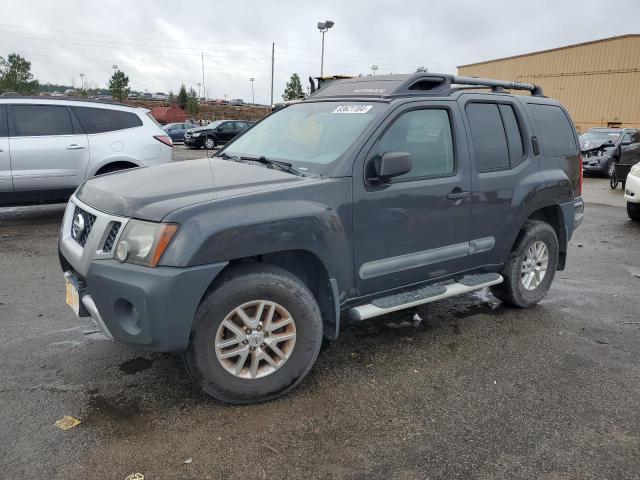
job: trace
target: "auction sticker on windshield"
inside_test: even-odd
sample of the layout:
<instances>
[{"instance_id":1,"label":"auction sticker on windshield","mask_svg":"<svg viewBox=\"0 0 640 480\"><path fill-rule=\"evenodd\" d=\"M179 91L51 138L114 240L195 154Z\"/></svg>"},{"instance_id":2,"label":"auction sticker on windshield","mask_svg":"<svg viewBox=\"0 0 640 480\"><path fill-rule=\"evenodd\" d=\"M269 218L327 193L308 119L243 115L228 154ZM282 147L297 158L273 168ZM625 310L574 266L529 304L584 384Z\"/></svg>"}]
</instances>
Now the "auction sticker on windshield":
<instances>
[{"instance_id":1,"label":"auction sticker on windshield","mask_svg":"<svg viewBox=\"0 0 640 480\"><path fill-rule=\"evenodd\" d=\"M357 114L361 114L366 113L374 107L371 105L342 105L337 107L332 113L342 113Z\"/></svg>"}]
</instances>

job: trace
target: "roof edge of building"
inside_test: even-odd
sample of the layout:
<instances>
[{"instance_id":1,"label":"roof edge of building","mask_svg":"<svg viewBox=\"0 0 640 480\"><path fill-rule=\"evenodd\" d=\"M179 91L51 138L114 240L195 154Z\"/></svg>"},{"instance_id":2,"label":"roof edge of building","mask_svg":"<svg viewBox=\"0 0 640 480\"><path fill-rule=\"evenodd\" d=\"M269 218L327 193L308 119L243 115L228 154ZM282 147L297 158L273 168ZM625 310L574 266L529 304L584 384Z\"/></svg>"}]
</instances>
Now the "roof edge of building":
<instances>
[{"instance_id":1,"label":"roof edge of building","mask_svg":"<svg viewBox=\"0 0 640 480\"><path fill-rule=\"evenodd\" d=\"M626 34L622 35L616 36L573 44L567 45L539 51L521 54L494 59L461 65L456 66L457 69L468 67L482 65L507 60L537 55L571 48L594 44L604 42L634 37L640 37L640 34Z\"/></svg>"}]
</instances>

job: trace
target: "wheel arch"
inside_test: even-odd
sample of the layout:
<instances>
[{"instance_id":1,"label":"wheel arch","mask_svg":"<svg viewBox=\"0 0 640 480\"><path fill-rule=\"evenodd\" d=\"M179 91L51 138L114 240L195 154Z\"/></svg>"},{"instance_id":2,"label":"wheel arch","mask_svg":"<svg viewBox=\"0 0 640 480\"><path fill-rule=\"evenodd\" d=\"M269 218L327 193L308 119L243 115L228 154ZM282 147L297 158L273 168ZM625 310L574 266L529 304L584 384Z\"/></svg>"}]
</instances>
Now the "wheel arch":
<instances>
[{"instance_id":1,"label":"wheel arch","mask_svg":"<svg viewBox=\"0 0 640 480\"><path fill-rule=\"evenodd\" d=\"M568 238L563 212L559 205L549 205L538 208L530 213L521 224L511 244L511 252L527 220L537 220L542 221L550 225L556 233L558 239L559 249L559 257L557 270L561 270L565 269Z\"/></svg>"},{"instance_id":2,"label":"wheel arch","mask_svg":"<svg viewBox=\"0 0 640 480\"><path fill-rule=\"evenodd\" d=\"M91 177L102 174L111 169L116 168L123 169L140 167L141 166L140 162L134 159L130 158L111 158L113 159L108 159L102 162L98 165L93 166L92 171L88 175L88 177Z\"/></svg>"},{"instance_id":3,"label":"wheel arch","mask_svg":"<svg viewBox=\"0 0 640 480\"><path fill-rule=\"evenodd\" d=\"M339 332L340 316L340 308L337 281L329 276L328 270L320 258L314 253L308 250L293 249L273 252L265 254L231 260L218 277L224 276L226 272L239 266L253 263L270 265L279 267L296 276L311 291L319 306L323 321L323 331L325 336L331 339L337 338ZM212 286L216 283L214 279Z\"/></svg>"}]
</instances>

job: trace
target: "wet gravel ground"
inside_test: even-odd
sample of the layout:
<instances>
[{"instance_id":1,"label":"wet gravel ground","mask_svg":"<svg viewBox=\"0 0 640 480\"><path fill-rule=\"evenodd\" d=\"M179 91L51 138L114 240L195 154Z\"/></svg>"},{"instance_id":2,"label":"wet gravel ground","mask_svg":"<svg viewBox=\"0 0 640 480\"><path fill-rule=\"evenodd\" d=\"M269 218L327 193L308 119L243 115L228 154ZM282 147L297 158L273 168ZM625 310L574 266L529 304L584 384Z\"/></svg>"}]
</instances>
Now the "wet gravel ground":
<instances>
[{"instance_id":1,"label":"wet gravel ground","mask_svg":"<svg viewBox=\"0 0 640 480\"><path fill-rule=\"evenodd\" d=\"M141 353L105 339L89 319L76 319L64 303L64 284L56 256L56 241L63 205L0 210L0 478L121 479L137 471L149 479L263 479L267 478L406 479L638 479L640 470L640 225L629 221L623 208L588 203L585 221L571 242L568 269L559 273L545 301L530 310L506 309L487 290L345 327L338 340L324 350L309 377L292 394L271 403L246 407L227 407L209 399L192 387L178 356ZM66 414L78 418L83 423L65 432L53 425Z\"/></svg>"}]
</instances>

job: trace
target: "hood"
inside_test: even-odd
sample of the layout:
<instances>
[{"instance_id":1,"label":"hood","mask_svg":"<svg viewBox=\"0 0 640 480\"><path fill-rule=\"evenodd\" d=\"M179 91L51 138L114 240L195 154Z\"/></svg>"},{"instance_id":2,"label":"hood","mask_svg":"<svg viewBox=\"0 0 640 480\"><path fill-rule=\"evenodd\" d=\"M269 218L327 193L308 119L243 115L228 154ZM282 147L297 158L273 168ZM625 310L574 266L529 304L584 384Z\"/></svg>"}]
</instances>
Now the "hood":
<instances>
[{"instance_id":1,"label":"hood","mask_svg":"<svg viewBox=\"0 0 640 480\"><path fill-rule=\"evenodd\" d=\"M192 133L206 131L212 130L213 129L206 127L208 126L200 126L202 127L198 127L185 130L189 133Z\"/></svg>"},{"instance_id":2,"label":"hood","mask_svg":"<svg viewBox=\"0 0 640 480\"><path fill-rule=\"evenodd\" d=\"M599 140L595 141L591 140L592 141L580 141L580 150L583 152L600 149L607 150L615 148L615 144L611 144L608 140L604 141Z\"/></svg>"},{"instance_id":3,"label":"hood","mask_svg":"<svg viewBox=\"0 0 640 480\"><path fill-rule=\"evenodd\" d=\"M93 178L85 182L75 194L81 201L101 211L115 215L155 221L160 221L171 211L197 203L276 188L311 180L307 177L299 177L283 171L262 166L219 159L201 159L171 163L157 166L132 169Z\"/></svg>"}]
</instances>

